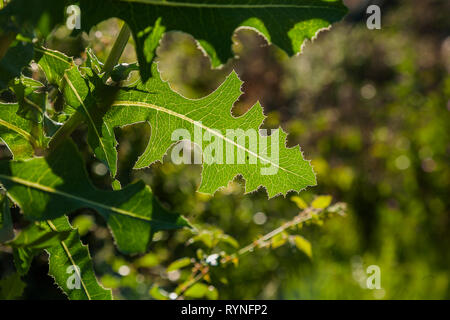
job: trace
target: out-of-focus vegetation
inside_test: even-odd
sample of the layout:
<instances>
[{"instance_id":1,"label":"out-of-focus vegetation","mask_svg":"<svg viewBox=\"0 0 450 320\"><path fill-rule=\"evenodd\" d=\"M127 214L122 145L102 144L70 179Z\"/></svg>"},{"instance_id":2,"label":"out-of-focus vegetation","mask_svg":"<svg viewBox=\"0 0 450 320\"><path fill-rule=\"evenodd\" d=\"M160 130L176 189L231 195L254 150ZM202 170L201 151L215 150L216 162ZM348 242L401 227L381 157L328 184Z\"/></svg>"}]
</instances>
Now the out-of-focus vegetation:
<instances>
[{"instance_id":1,"label":"out-of-focus vegetation","mask_svg":"<svg viewBox=\"0 0 450 320\"><path fill-rule=\"evenodd\" d=\"M300 192L300 197L309 204L317 194L331 194L334 200L347 203L348 215L305 225L299 232L312 244L312 257L292 244L256 249L223 268L212 263L209 276L202 279L190 293L190 297L247 299L256 298L315 299L417 299L450 299L450 165L450 22L446 14L450 9L448 1L392 1L383 8L382 30L368 30L363 19L356 14L330 31L321 33L313 46L307 43L301 56L289 59L274 47L268 46L254 32L242 30L236 34L234 49L237 57L219 70L211 70L209 62L196 47L191 37L174 32L166 36L158 52L159 69L175 90L190 98L200 97L213 91L234 67L245 82L242 96L232 112L239 116L259 99L269 117L264 126L275 127L280 124L290 133L289 144L301 144L306 159L312 159L319 186ZM144 170L131 171L132 165L144 148L151 131L146 124L116 129L119 143L119 179L123 186L137 178L143 178L167 206L186 216L204 232L196 237L188 230L157 233L149 254L133 257L123 256L116 250L108 230L88 212L80 211L72 221L90 248L98 275L105 286L113 288L116 298L135 299L162 298L192 274L190 259L198 256L205 257L223 250L232 252L236 242L242 247L290 220L300 211L295 193L269 200L264 190L248 195L243 194L243 181L239 179L212 197L196 193L201 171L199 166L176 166L167 161ZM64 298L47 275L46 255L35 258L27 280L24 298ZM106 57L118 28L117 20L100 24L89 36L99 57ZM77 37L67 48L67 32L62 28L49 39L49 45L73 55L80 54L84 37ZM89 173L97 187L104 188L108 177L106 168L86 153ZM366 267L377 264L381 270L381 290L366 289ZM11 269L11 255L1 253L0 271ZM73 135L79 145L85 145L86 130L80 129ZM187 267L168 272L166 268L174 261L188 257L178 264ZM122 61L135 61L131 41ZM19 213L14 212L15 221L21 220Z\"/></svg>"}]
</instances>

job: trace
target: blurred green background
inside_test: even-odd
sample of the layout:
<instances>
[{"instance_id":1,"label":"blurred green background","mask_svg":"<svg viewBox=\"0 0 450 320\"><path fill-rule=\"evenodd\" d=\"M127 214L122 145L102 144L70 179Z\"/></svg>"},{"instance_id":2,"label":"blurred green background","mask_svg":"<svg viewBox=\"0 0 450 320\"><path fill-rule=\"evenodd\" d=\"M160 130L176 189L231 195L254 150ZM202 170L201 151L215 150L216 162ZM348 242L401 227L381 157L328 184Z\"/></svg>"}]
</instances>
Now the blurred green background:
<instances>
[{"instance_id":1,"label":"blurred green background","mask_svg":"<svg viewBox=\"0 0 450 320\"><path fill-rule=\"evenodd\" d=\"M289 134L289 145L301 145L305 158L311 159L317 175L318 185L299 194L308 202L319 194L331 194L334 200L348 203L348 216L330 219L320 226L314 224L299 230L312 243L312 259L288 244L275 249L258 249L241 258L238 266L211 268L211 282L202 281L210 289L207 298L242 299L450 299L450 76L450 4L447 0L379 1L382 9L382 30L368 30L365 24L367 1L345 1L351 10L346 20L321 33L313 43L307 42L300 56L289 58L252 31L240 30L234 37L235 58L219 70L212 70L208 59L202 56L191 37L181 33L167 33L158 51L159 70L175 91L190 98L197 98L212 92L234 68L244 82L243 95L233 108L233 115L243 114L259 99L268 117L263 127L272 128L281 125ZM264 190L244 196L242 179L238 179L212 197L195 193L202 172L200 166L176 166L167 161L136 172L130 169L144 148L150 135L150 128L143 124L116 129L119 146L119 179L123 185L139 178L149 184L164 204L184 215L200 229L220 230L236 239L242 247L294 217L300 209L290 199L294 192L268 200ZM115 297L121 299L150 299L156 296L152 289L161 288L163 293L172 291L178 283L189 276L190 268L167 274L166 267L177 258L197 256L199 249L208 254L223 250L234 251L205 241L191 243L192 232L186 230L158 233L147 255L130 257L121 255L115 248L107 227L91 212L81 210L72 217L93 257L97 274L104 285L113 288ZM56 30L47 41L48 46L84 59L83 48L89 43L103 62L120 28L120 21L110 19L88 34L69 39L66 28ZM23 299L65 298L47 274L46 254L34 259L31 270L24 280L27 284ZM93 158L85 142L86 128L81 128L72 135L84 153L92 180L100 188L107 188L110 182L105 166ZM381 271L381 289L366 289L366 267L377 264ZM0 270L6 272L13 268L11 254L0 250ZM136 61L131 40L121 62ZM22 227L21 215L15 211L16 228ZM134 73L129 84L139 77Z\"/></svg>"}]
</instances>

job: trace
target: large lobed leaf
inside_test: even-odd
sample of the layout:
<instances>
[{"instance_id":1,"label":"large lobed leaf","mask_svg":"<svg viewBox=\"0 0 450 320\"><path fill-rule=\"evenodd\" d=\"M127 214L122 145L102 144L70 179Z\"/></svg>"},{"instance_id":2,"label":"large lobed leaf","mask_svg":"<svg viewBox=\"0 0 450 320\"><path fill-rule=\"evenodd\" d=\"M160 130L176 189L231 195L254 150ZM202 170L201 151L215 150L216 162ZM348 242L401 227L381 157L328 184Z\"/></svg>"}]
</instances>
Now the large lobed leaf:
<instances>
[{"instance_id":1,"label":"large lobed leaf","mask_svg":"<svg viewBox=\"0 0 450 320\"><path fill-rule=\"evenodd\" d=\"M314 37L318 31L341 19L348 12L341 0L95 0L78 0L81 10L81 29L88 31L95 25L104 20L114 17L122 19L129 25L136 43L136 50L143 80L146 81L151 74L151 64L154 58L156 49L163 34L169 31L181 31L191 34L198 40L200 45L211 58L213 66L218 66L231 56L232 33L238 28L250 28L262 34L269 42L278 46L291 55L300 52L303 42ZM0 28L9 23L30 26L47 26L39 32L43 35L48 34L48 29L63 21L63 7L78 2L59 0L12 0L0 14Z\"/></svg>"},{"instance_id":2,"label":"large lobed leaf","mask_svg":"<svg viewBox=\"0 0 450 320\"><path fill-rule=\"evenodd\" d=\"M88 179L83 162L74 145L68 141L59 148L45 158L37 158L26 161L0 161L0 181L6 189L8 194L21 208L27 219L40 221L57 218L80 208L92 208L101 214L107 222L112 231L118 247L122 252L129 253L145 252L151 240L153 234L159 230L175 229L188 226L188 222L181 216L165 211L154 197L149 187L141 181L130 185L119 191L108 191L96 189Z\"/></svg>"},{"instance_id":3,"label":"large lobed leaf","mask_svg":"<svg viewBox=\"0 0 450 320\"><path fill-rule=\"evenodd\" d=\"M83 15L82 28L87 30L101 21L113 17L121 18L130 26L136 43L136 49L141 70L141 75L145 81L151 74L150 69L155 51L164 32L173 31L182 31L193 35L211 58L213 66L218 66L231 56L232 33L238 28L251 28L263 35L270 43L274 43L291 55L300 52L303 41L313 38L320 29L329 27L333 23L340 20L346 13L347 9L340 0L190 0L103 0L99 1L81 0L80 4Z\"/></svg>"},{"instance_id":4,"label":"large lobed leaf","mask_svg":"<svg viewBox=\"0 0 450 320\"><path fill-rule=\"evenodd\" d=\"M184 129L190 133L190 137L184 139L197 143L194 138L199 132L203 137L207 136L211 142L215 142L218 147L216 151L222 154L222 163L212 161L212 152L205 152L210 146L210 142L202 142L203 163L202 181L198 191L212 194L218 189L226 186L236 175L242 175L246 180L246 192L251 192L263 185L267 190L269 197L286 193L290 190L298 191L308 186L316 185L315 175L308 161L304 160L299 147L286 148L286 133L279 128L279 155L277 164L270 158L272 137L262 136L258 131L264 120L262 107L258 103L242 116L234 117L231 113L232 106L242 93L240 89L242 83L235 72L231 73L220 87L209 96L196 100L187 99L171 90L168 83L161 80L155 63L152 78L144 84L139 84L132 88L124 88L117 93L111 107L104 116L105 125L109 127L122 126L139 122L148 122L152 128L151 137L145 150L136 163L135 168L145 167L158 160L162 160L164 155L174 142L172 135L175 130ZM258 141L266 140L268 157L264 155L262 146L258 146L257 152L249 146L248 139L228 138L225 134L227 129L254 130L258 135ZM245 159L256 158L256 163L251 163L249 159L243 163L237 163L236 157L237 152L243 152ZM233 164L225 159L226 153L231 154L235 160ZM269 167L274 168L274 174L261 174ZM233 150L228 153L227 148Z\"/></svg>"},{"instance_id":5,"label":"large lobed leaf","mask_svg":"<svg viewBox=\"0 0 450 320\"><path fill-rule=\"evenodd\" d=\"M51 232L65 233L69 232L69 236L65 239L57 244L46 249L49 255L49 273L54 279L63 292L72 300L112 300L112 295L111 290L103 288L98 282L95 275L91 258L87 246L83 245L78 235L78 231L72 228L67 219L68 218L64 216L51 221L42 222L41 225L46 225ZM79 281L79 286L73 286L77 280ZM67 286L69 281L72 287Z\"/></svg>"}]
</instances>

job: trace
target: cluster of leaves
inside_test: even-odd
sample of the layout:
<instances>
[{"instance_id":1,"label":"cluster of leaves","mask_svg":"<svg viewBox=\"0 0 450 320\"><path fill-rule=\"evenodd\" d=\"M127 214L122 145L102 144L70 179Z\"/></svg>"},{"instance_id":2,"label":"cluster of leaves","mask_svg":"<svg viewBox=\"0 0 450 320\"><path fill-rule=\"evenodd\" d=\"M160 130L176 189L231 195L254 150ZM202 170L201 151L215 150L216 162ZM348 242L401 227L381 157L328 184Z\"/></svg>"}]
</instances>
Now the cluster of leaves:
<instances>
[{"instance_id":1,"label":"cluster of leaves","mask_svg":"<svg viewBox=\"0 0 450 320\"><path fill-rule=\"evenodd\" d=\"M12 248L18 273L23 276L28 271L33 255L42 250L49 252L50 274L69 297L75 299L90 299L111 298L111 292L97 283L87 248L82 245L77 231L70 226L66 215L82 208L91 208L102 216L113 234L118 250L126 254L145 253L155 232L191 226L185 218L164 208L155 197L150 188L141 181L122 186L117 178L117 144L113 128L142 122L151 126L152 134L145 150L134 165L135 169L146 167L162 158L172 144L171 132L182 127L192 133L198 129L217 140L226 140L213 129L258 129L265 119L259 103L241 117L233 117L229 111L241 94L241 82L233 71L215 92L201 99L190 100L172 91L167 83L161 80L156 63L151 63L162 33L179 28L194 35L211 59L213 66L217 66L229 56L232 32L239 27L254 29L289 53L299 52L305 39L310 39L321 29L342 18L346 11L340 1L314 1L298 0L294 2L275 0L270 3L254 1L205 3L200 1L145 1L141 3L122 1L78 1L84 16L82 26L87 30L97 23L113 16L121 17L129 26L135 40L141 81L125 87L121 82L137 65L118 65L111 69L99 61L92 50L86 49L86 60L79 64L63 53L45 48L40 36L44 37L62 20L66 1L47 1L33 0L33 4L16 0L10 2L0 12L2 47L10 47L0 58L1 88L5 96L13 96L9 101L0 103L0 137L12 153L13 160L0 162L0 181L2 185L2 230L7 245ZM304 160L299 148L286 148L286 132L281 132L279 172L272 176L259 175L260 166L232 164L203 164L200 192L212 194L240 174L246 181L245 192L253 192L263 185L270 197L293 190L298 191L315 184L315 176L309 162ZM88 127L87 142L96 157L106 165L111 177L110 190L100 190L94 187L86 174L83 160L69 136L82 122ZM30 225L14 237L9 210L10 203L19 206ZM81 282L82 291L67 289L67 269L73 265ZM205 16L204 24L217 24L217 34L185 19L187 10L190 16ZM251 154L245 141L231 144ZM278 20L279 15L288 15L288 19ZM296 238L301 247L308 246ZM260 156L265 163L271 160ZM196 237L203 238L201 231Z\"/></svg>"},{"instance_id":2,"label":"cluster of leaves","mask_svg":"<svg viewBox=\"0 0 450 320\"><path fill-rule=\"evenodd\" d=\"M218 293L213 283L228 283L228 279L223 276L224 270L231 264L238 267L241 257L252 252L256 249L264 248L273 250L285 245L293 246L310 259L312 259L312 244L298 232L303 228L312 225L322 225L326 220L336 216L344 216L346 212L346 205L342 203L331 204L332 196L317 196L309 205L300 197L294 196L290 199L295 202L300 211L295 217L265 235L259 237L247 246L241 248L237 240L217 228L202 228L201 232L194 235L187 241L187 245L193 245L197 247L195 256L179 258L167 267L168 278L175 278L178 283L172 292L155 284L150 290L150 294L156 299L175 299L192 298L217 299Z\"/></svg>"}]
</instances>

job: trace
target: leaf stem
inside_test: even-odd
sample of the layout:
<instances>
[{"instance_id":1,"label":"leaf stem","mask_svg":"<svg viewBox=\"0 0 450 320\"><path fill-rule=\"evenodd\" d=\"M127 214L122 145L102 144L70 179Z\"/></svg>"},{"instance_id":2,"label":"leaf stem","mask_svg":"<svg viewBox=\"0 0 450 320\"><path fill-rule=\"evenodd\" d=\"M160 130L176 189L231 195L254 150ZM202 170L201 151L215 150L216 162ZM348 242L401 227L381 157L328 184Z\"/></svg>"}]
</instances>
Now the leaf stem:
<instances>
[{"instance_id":1,"label":"leaf stem","mask_svg":"<svg viewBox=\"0 0 450 320\"><path fill-rule=\"evenodd\" d=\"M108 73L112 71L114 67L118 62L124 50L129 39L131 33L129 28L125 22L124 23L116 40L113 46L103 67L103 71L107 73Z\"/></svg>"}]
</instances>

